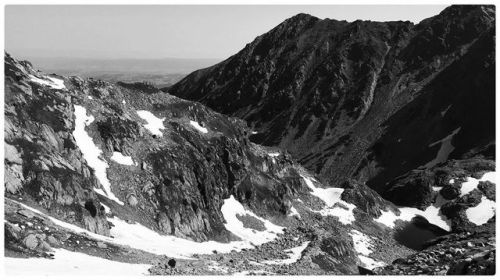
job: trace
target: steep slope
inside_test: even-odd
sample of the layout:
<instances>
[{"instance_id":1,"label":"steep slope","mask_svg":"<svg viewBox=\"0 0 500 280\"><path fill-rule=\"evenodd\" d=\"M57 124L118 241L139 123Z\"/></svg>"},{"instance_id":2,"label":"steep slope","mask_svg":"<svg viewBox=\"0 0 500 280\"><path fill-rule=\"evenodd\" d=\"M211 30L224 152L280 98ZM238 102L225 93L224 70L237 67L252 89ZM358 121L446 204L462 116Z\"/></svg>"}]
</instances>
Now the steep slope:
<instances>
[{"instance_id":1,"label":"steep slope","mask_svg":"<svg viewBox=\"0 0 500 280\"><path fill-rule=\"evenodd\" d=\"M18 61L6 54L5 131L5 246L7 275L111 274L115 275L160 274L353 274L385 266L398 258L410 257L433 237L485 228L483 235L494 239L494 172L494 162L483 160L449 162L449 169L435 169L425 177L429 182L423 205L418 207L396 207L364 184L351 180L338 187L323 184L280 149L255 145L247 139L250 132L243 121L216 113L200 104L165 94L146 84L112 84L96 80L45 74L34 70L29 62ZM402 236L415 222L426 234L416 246L407 243ZM426 274L447 274L451 260L444 260L445 265ZM399 182L390 190L395 194L412 185ZM469 254L491 249L477 246ZM392 269L385 267L382 273L393 274Z\"/></svg>"},{"instance_id":2,"label":"steep slope","mask_svg":"<svg viewBox=\"0 0 500 280\"><path fill-rule=\"evenodd\" d=\"M425 20L416 25L409 22L384 22L357 21L351 23L326 19L322 20L308 15L300 14L287 20L269 32L257 38L237 54L214 66L194 72L175 85L165 90L174 95L203 103L217 111L244 119L256 132L250 140L267 145L276 145L288 151L303 165L331 184L339 185L348 178L357 178L382 194L390 187L390 181L420 166L432 167L449 159L459 159L479 155L494 158L494 127L495 11L493 6L468 6L450 6L436 16Z\"/></svg>"},{"instance_id":3,"label":"steep slope","mask_svg":"<svg viewBox=\"0 0 500 280\"><path fill-rule=\"evenodd\" d=\"M99 263L99 258L111 259L106 264L122 272L158 274L231 274L244 271L260 271L267 274L281 271L286 267L287 274L355 274L358 265L369 266L390 261L395 255L365 252L358 258L352 232L377 240L387 240L371 246L387 253L389 246L398 248L398 257L413 252L390 237L394 229L382 226L373 219L385 212L398 210L364 185L352 185L349 190L324 186L282 151L253 144L248 139L249 130L242 121L216 113L200 104L180 99L143 84L112 84L96 80L45 74L33 69L29 62L18 61L6 54L5 131L5 238L8 274L39 273L45 268L49 274L63 273L57 267L76 267L72 262ZM138 264L122 271L120 262ZM25 257L43 258L25 261ZM219 260L230 257L231 263ZM29 269L17 270L20 265Z\"/></svg>"},{"instance_id":4,"label":"steep slope","mask_svg":"<svg viewBox=\"0 0 500 280\"><path fill-rule=\"evenodd\" d=\"M215 237L224 232L223 219L219 210L224 199L232 195L251 204L259 203L258 210L269 212L286 213L291 194L300 190L299 184L289 177L288 169L293 163L286 155L271 158L264 148L253 145L246 138L242 121L228 118L208 110L201 105L161 94L137 91L103 82L72 77L64 80L59 77L41 75L33 70L28 63L18 62L6 55L7 84L6 99L6 143L8 167L12 169L12 180L6 180L8 193L24 193L52 212L66 214L70 209L76 212L75 217L60 217L83 225L87 230L108 236L108 224L99 222L104 214L101 201L110 206L128 206L144 216L157 219L142 221L165 233L200 241ZM86 224L87 219L97 223L96 228ZM250 190L246 190L255 181L261 181ZM280 178L272 174L280 170Z\"/></svg>"}]
</instances>

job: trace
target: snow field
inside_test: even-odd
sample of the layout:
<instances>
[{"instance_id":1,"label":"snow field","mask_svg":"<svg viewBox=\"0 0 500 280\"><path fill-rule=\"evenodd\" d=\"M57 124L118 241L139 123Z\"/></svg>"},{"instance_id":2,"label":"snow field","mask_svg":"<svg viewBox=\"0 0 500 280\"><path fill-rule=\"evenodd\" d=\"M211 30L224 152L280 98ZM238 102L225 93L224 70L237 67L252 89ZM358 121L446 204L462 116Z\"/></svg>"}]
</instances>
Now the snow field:
<instances>
[{"instance_id":1,"label":"snow field","mask_svg":"<svg viewBox=\"0 0 500 280\"><path fill-rule=\"evenodd\" d=\"M119 152L113 152L111 159L112 160L120 164L125 165L134 165L134 162L130 156L125 156L121 153Z\"/></svg>"},{"instance_id":2,"label":"snow field","mask_svg":"<svg viewBox=\"0 0 500 280\"><path fill-rule=\"evenodd\" d=\"M35 82L42 85L46 85L54 89L65 89L64 81L60 79L55 78L48 76L43 77L46 79L41 79L32 75L29 75L31 81Z\"/></svg>"},{"instance_id":3,"label":"snow field","mask_svg":"<svg viewBox=\"0 0 500 280\"><path fill-rule=\"evenodd\" d=\"M190 121L190 125L194 127L194 128L202 133L204 133L204 134L208 133L208 129L206 128L201 126L198 122L194 121Z\"/></svg>"},{"instance_id":4,"label":"snow field","mask_svg":"<svg viewBox=\"0 0 500 280\"><path fill-rule=\"evenodd\" d=\"M314 212L319 213L323 216L334 216L338 218L341 223L345 225L350 224L355 221L353 210L357 207L353 204L345 202L341 198L344 189L340 188L317 188L309 177L303 176L301 175L305 182L308 187L312 190L311 194L321 199L327 206L318 211L310 210Z\"/></svg>"},{"instance_id":5,"label":"snow field","mask_svg":"<svg viewBox=\"0 0 500 280\"><path fill-rule=\"evenodd\" d=\"M54 259L38 258L5 258L4 262L6 274L10 276L35 276L39 277L60 276L67 275L69 278L76 275L114 276L124 275L129 276L135 276L148 275L148 269L152 266L148 264L137 264L125 263L114 261L81 253L60 249L54 249Z\"/></svg>"},{"instance_id":6,"label":"snow field","mask_svg":"<svg viewBox=\"0 0 500 280\"><path fill-rule=\"evenodd\" d=\"M159 136L163 136L163 133L159 130L161 129L165 129L163 122L166 118L157 118L155 115L148 111L142 110L141 110L136 111L136 112L138 116L147 122L147 123L144 127L150 131L153 135Z\"/></svg>"},{"instance_id":7,"label":"snow field","mask_svg":"<svg viewBox=\"0 0 500 280\"><path fill-rule=\"evenodd\" d=\"M76 142L89 166L94 170L95 175L101 184L104 190L100 189L93 189L98 193L105 196L121 205L125 204L117 198L111 191L111 184L107 177L107 171L108 165L106 161L101 158L102 152L95 144L90 136L86 133L85 127L91 124L95 119L91 116L87 116L85 107L74 105L75 113L75 130L72 132Z\"/></svg>"},{"instance_id":8,"label":"snow field","mask_svg":"<svg viewBox=\"0 0 500 280\"><path fill-rule=\"evenodd\" d=\"M373 252L372 249L373 245L371 239L366 235L354 229L349 232L354 242L354 248L358 254L358 259L363 263L366 268L371 269L385 265L385 263L377 261L368 256Z\"/></svg>"}]
</instances>

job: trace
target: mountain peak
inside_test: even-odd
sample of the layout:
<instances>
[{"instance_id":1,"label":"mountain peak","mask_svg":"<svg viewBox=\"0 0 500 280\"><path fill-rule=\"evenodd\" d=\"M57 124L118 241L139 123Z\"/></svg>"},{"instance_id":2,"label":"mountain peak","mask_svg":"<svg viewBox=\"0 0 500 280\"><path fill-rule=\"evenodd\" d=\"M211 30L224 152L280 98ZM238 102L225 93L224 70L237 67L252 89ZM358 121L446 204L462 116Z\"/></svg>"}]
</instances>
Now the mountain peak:
<instances>
[{"instance_id":1,"label":"mountain peak","mask_svg":"<svg viewBox=\"0 0 500 280\"><path fill-rule=\"evenodd\" d=\"M420 24L426 25L431 22L437 22L440 24L445 24L446 22L450 25L455 24L463 25L464 24L474 25L481 24L486 24L490 25L494 22L495 18L495 5L451 5L443 10L437 15L423 20Z\"/></svg>"},{"instance_id":2,"label":"mountain peak","mask_svg":"<svg viewBox=\"0 0 500 280\"><path fill-rule=\"evenodd\" d=\"M309 14L305 13L299 13L287 19L286 21L298 21L303 20L318 19L318 18Z\"/></svg>"},{"instance_id":3,"label":"mountain peak","mask_svg":"<svg viewBox=\"0 0 500 280\"><path fill-rule=\"evenodd\" d=\"M386 22L321 20L306 14L300 14L288 19L267 33L260 36L241 51L227 60L203 72L190 75L172 87L169 92L180 97L199 101L220 112L244 119L260 133L253 134L251 140L266 145L277 145L288 150L306 166L320 174L332 184L355 174L369 180L376 176L382 186L388 180L409 170L410 166L404 169L391 168L395 173L390 175L383 172L366 171L370 175L359 175L369 168L362 165L363 158L379 148L373 140L382 136L384 123L391 114L423 93L423 86L436 87L431 82L437 73L448 69L451 75L457 76L461 70L446 68L450 65L465 63L478 68L478 73L463 73L472 77L486 71L477 64L460 60L473 44L483 44L490 50L487 40L478 41L493 25L494 6L451 6L439 14L416 25L406 22ZM401 152L407 154L417 162L430 161L431 154L424 156L403 148ZM428 149L429 141L453 131L455 127L422 140L422 149ZM393 81L409 76L416 80L402 87L395 85ZM470 56L490 62L485 53L471 52ZM398 96L403 105L391 102L392 96ZM458 89L462 98L468 98L468 92ZM449 95L447 91L439 89L440 94ZM423 124L415 124L415 128Z\"/></svg>"}]
</instances>

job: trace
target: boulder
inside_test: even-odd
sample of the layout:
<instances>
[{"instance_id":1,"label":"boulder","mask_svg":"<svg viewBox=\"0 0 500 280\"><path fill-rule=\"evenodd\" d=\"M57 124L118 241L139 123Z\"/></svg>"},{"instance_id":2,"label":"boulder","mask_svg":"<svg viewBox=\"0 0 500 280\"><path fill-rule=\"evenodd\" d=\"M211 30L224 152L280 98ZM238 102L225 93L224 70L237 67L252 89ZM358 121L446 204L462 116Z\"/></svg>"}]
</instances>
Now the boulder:
<instances>
[{"instance_id":1,"label":"boulder","mask_svg":"<svg viewBox=\"0 0 500 280\"><path fill-rule=\"evenodd\" d=\"M60 243L57 238L56 238L52 235L51 235L47 237L47 241L50 245L55 246L59 246L60 244Z\"/></svg>"},{"instance_id":2,"label":"boulder","mask_svg":"<svg viewBox=\"0 0 500 280\"><path fill-rule=\"evenodd\" d=\"M477 188L490 200L495 201L496 197L495 192L495 184L491 182L487 181L480 181L478 184Z\"/></svg>"},{"instance_id":3,"label":"boulder","mask_svg":"<svg viewBox=\"0 0 500 280\"><path fill-rule=\"evenodd\" d=\"M39 245L39 241L36 235L34 234L28 234L23 240L23 245L29 249L33 250Z\"/></svg>"},{"instance_id":4,"label":"boulder","mask_svg":"<svg viewBox=\"0 0 500 280\"><path fill-rule=\"evenodd\" d=\"M97 242L96 244L98 248L104 249L108 248L107 244L103 242Z\"/></svg>"},{"instance_id":5,"label":"boulder","mask_svg":"<svg viewBox=\"0 0 500 280\"><path fill-rule=\"evenodd\" d=\"M132 194L131 194L127 197L127 201L129 205L133 207L137 206L138 202L136 195Z\"/></svg>"},{"instance_id":6,"label":"boulder","mask_svg":"<svg viewBox=\"0 0 500 280\"><path fill-rule=\"evenodd\" d=\"M22 230L21 229L20 227L16 225L9 222L5 222L4 224L5 236L5 241L7 242L10 240L12 240L16 242L20 239Z\"/></svg>"},{"instance_id":7,"label":"boulder","mask_svg":"<svg viewBox=\"0 0 500 280\"><path fill-rule=\"evenodd\" d=\"M18 210L17 213L22 216L27 217L25 218L32 219L35 215L35 213L29 210L25 209L20 209L22 210Z\"/></svg>"},{"instance_id":8,"label":"boulder","mask_svg":"<svg viewBox=\"0 0 500 280\"><path fill-rule=\"evenodd\" d=\"M460 190L460 186L454 185L447 185L441 189L439 193L444 197L442 198L448 199L446 200L451 200L455 199L459 197L461 192Z\"/></svg>"},{"instance_id":9,"label":"boulder","mask_svg":"<svg viewBox=\"0 0 500 280\"><path fill-rule=\"evenodd\" d=\"M15 146L9 144L4 142L4 146L5 160L7 163L14 164L16 164L21 165L23 162L21 156L21 155Z\"/></svg>"},{"instance_id":10,"label":"boulder","mask_svg":"<svg viewBox=\"0 0 500 280\"><path fill-rule=\"evenodd\" d=\"M5 172L4 177L5 183L4 181L5 188L8 193L15 194L20 190L21 190L23 186L24 178L23 174L22 167L23 166L15 164L13 165L5 165Z\"/></svg>"},{"instance_id":11,"label":"boulder","mask_svg":"<svg viewBox=\"0 0 500 280\"><path fill-rule=\"evenodd\" d=\"M169 267L174 268L175 268L176 264L176 260L174 259L170 259L168 262Z\"/></svg>"}]
</instances>

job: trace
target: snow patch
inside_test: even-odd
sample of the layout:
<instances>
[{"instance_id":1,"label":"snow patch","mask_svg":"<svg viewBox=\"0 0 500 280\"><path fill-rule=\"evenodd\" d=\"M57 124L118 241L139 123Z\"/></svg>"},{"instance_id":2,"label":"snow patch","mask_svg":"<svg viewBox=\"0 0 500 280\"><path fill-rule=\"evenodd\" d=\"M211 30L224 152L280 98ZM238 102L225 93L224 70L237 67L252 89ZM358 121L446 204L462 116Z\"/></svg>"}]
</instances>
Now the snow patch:
<instances>
[{"instance_id":1,"label":"snow patch","mask_svg":"<svg viewBox=\"0 0 500 280\"><path fill-rule=\"evenodd\" d=\"M448 159L448 157L454 149L455 147L451 144L452 140L453 137L460 131L461 127L460 127L456 129L455 129L452 133L444 138L429 145L429 147L431 147L440 143L441 143L440 149L439 150L435 158L431 161L424 165L427 169L433 167L438 164L444 162Z\"/></svg>"},{"instance_id":2,"label":"snow patch","mask_svg":"<svg viewBox=\"0 0 500 280\"><path fill-rule=\"evenodd\" d=\"M311 210L314 212L319 213L323 216L333 216L337 217L342 224L351 224L355 219L353 211L356 206L353 204L345 202L341 198L344 189L340 188L317 188L314 184L310 178L301 175L305 182L308 187L312 190L311 194L321 199L327 206L319 211Z\"/></svg>"},{"instance_id":3,"label":"snow patch","mask_svg":"<svg viewBox=\"0 0 500 280\"><path fill-rule=\"evenodd\" d=\"M48 77L49 81L50 79L53 85L51 86L56 89L65 89L66 87L65 88L64 81L61 79L59 79L48 76L47 79Z\"/></svg>"},{"instance_id":4,"label":"snow patch","mask_svg":"<svg viewBox=\"0 0 500 280\"><path fill-rule=\"evenodd\" d=\"M96 234L72 224L67 223L45 214L35 209L13 200L12 201L30 210L51 220L54 224L79 234L85 235L93 239L130 247L152 253L182 259L191 259L192 254L213 254L214 250L221 253L227 253L233 250L239 251L242 249L248 249L274 239L276 235L273 231L282 232L283 228L274 225L256 216L247 210L244 214L240 211L235 211L234 218L241 223L236 217L236 214L251 215L265 222L267 232L257 232L252 235L254 240L233 241L228 243L222 243L214 241L198 242L193 241L169 235L162 235L138 223L130 224L123 220L117 217L107 218L114 225L110 230L111 237ZM235 205L225 203L226 207L231 207ZM230 212L227 208L225 212ZM224 216L225 220L229 219Z\"/></svg>"},{"instance_id":5,"label":"snow patch","mask_svg":"<svg viewBox=\"0 0 500 280\"><path fill-rule=\"evenodd\" d=\"M340 205L332 208L325 208L319 211L314 211L313 209L313 212L317 212L323 216L334 216L338 218L341 223L345 225L350 224L352 224L355 220L354 214L353 211L356 206L352 204L348 203L342 203L341 201ZM345 208L342 207L347 207Z\"/></svg>"},{"instance_id":6,"label":"snow patch","mask_svg":"<svg viewBox=\"0 0 500 280\"><path fill-rule=\"evenodd\" d=\"M497 184L497 173L496 171L492 171L484 174L479 181L490 181L492 183Z\"/></svg>"},{"instance_id":7,"label":"snow patch","mask_svg":"<svg viewBox=\"0 0 500 280\"><path fill-rule=\"evenodd\" d=\"M371 239L366 235L354 229L349 232L354 242L354 248L358 254L358 259L363 263L366 268L371 269L385 265L385 263L377 261L368 256L373 252L372 249L373 245Z\"/></svg>"},{"instance_id":8,"label":"snow patch","mask_svg":"<svg viewBox=\"0 0 500 280\"><path fill-rule=\"evenodd\" d=\"M370 269L370 270L375 268L385 266L386 264L386 263L379 261L377 261L372 258L362 255L358 255L358 259L363 263L365 268Z\"/></svg>"},{"instance_id":9,"label":"snow patch","mask_svg":"<svg viewBox=\"0 0 500 280\"><path fill-rule=\"evenodd\" d=\"M85 130L85 127L91 124L94 120L93 116L87 116L85 107L74 105L75 113L75 130L72 132L76 142L89 166L94 169L95 176L97 177L104 190L95 188L94 191L115 201L121 205L125 204L119 200L111 191L111 185L107 177L107 171L108 165L106 161L101 159L102 152L95 144L92 139Z\"/></svg>"},{"instance_id":10,"label":"snow patch","mask_svg":"<svg viewBox=\"0 0 500 280\"><path fill-rule=\"evenodd\" d=\"M45 76L44 79L41 79L32 75L29 75L31 81L35 82L42 85L46 85L54 89L65 89L64 81L60 79L54 78L49 76Z\"/></svg>"},{"instance_id":11,"label":"snow patch","mask_svg":"<svg viewBox=\"0 0 500 280\"><path fill-rule=\"evenodd\" d=\"M496 205L495 201L490 200L485 197L486 196L481 196L481 201L477 206L466 209L466 215L470 222L471 222L479 226L480 225L484 224L491 218L495 215L495 209Z\"/></svg>"},{"instance_id":12,"label":"snow patch","mask_svg":"<svg viewBox=\"0 0 500 280\"><path fill-rule=\"evenodd\" d=\"M268 153L268 156L272 158L271 159L274 165L275 163L276 165L276 159L274 159L280 155L280 153L278 152L274 152L272 153Z\"/></svg>"},{"instance_id":13,"label":"snow patch","mask_svg":"<svg viewBox=\"0 0 500 280\"><path fill-rule=\"evenodd\" d=\"M111 213L111 211L109 207L101 202L101 204L103 207L105 211L105 213Z\"/></svg>"},{"instance_id":14,"label":"snow patch","mask_svg":"<svg viewBox=\"0 0 500 280\"><path fill-rule=\"evenodd\" d=\"M295 207L292 206L290 209L290 214L289 212L288 216L296 216L300 218L301 217L299 213L298 212Z\"/></svg>"},{"instance_id":15,"label":"snow patch","mask_svg":"<svg viewBox=\"0 0 500 280\"><path fill-rule=\"evenodd\" d=\"M391 228L394 228L396 220L411 221L416 215L421 216L425 218L428 222L437 226L447 231L451 231L451 223L445 216L440 213L440 207L448 201L439 194L435 203L427 208L423 211L419 209L415 208L407 207L403 207L397 208L401 211L399 216L395 214L391 210L385 211L381 211L383 215L373 220L383 224Z\"/></svg>"},{"instance_id":16,"label":"snow patch","mask_svg":"<svg viewBox=\"0 0 500 280\"><path fill-rule=\"evenodd\" d=\"M130 156L124 156L122 153L118 152L113 152L111 159L116 162L123 165L134 165L134 162Z\"/></svg>"},{"instance_id":17,"label":"snow patch","mask_svg":"<svg viewBox=\"0 0 500 280\"><path fill-rule=\"evenodd\" d=\"M437 226L447 231L451 231L451 223L445 216L440 213L440 207L449 201L441 196L441 194L437 194L435 202L423 211L419 209L415 208L407 207L397 207L400 211L399 216L394 214L391 210L385 211L381 211L383 215L373 220L383 224L391 228L395 227L395 221L398 220L407 221L411 221L416 215L421 216L425 218L428 222Z\"/></svg>"},{"instance_id":18,"label":"snow patch","mask_svg":"<svg viewBox=\"0 0 500 280\"><path fill-rule=\"evenodd\" d=\"M259 217L252 212L245 209L241 203L239 202L231 194L230 198L224 200L224 205L220 208L226 222L224 225L226 229L230 231L244 241L253 245L259 245L274 240L277 236L278 233L283 233L283 227L277 226L269 221ZM237 218L237 215L243 216L248 215L253 217L263 222L266 229L265 231L256 231L250 228L245 228L243 223Z\"/></svg>"},{"instance_id":19,"label":"snow patch","mask_svg":"<svg viewBox=\"0 0 500 280\"><path fill-rule=\"evenodd\" d=\"M54 259L40 258L11 258L7 257L4 259L5 271L7 275L12 276L59 276L66 275L70 277L83 275L114 276L120 275L133 276L148 275L148 269L152 266L147 264L135 264L118 262L81 253L60 249L54 249Z\"/></svg>"},{"instance_id":20,"label":"snow patch","mask_svg":"<svg viewBox=\"0 0 500 280\"><path fill-rule=\"evenodd\" d=\"M373 246L369 237L361 232L360 232L356 230L351 230L350 233L354 243L354 249L359 253L363 255L368 255L373 252L372 251L371 247Z\"/></svg>"},{"instance_id":21,"label":"snow patch","mask_svg":"<svg viewBox=\"0 0 500 280\"><path fill-rule=\"evenodd\" d=\"M212 254L214 250L223 253L227 253L234 250L248 249L254 247L250 242L244 241L235 241L228 243L222 243L214 241L198 242L167 235L162 235L140 224L130 224L117 217L108 218L108 221L112 222L114 226L110 230L111 237L96 234L72 224L67 223L45 214L36 209L30 207L16 201L10 200L30 210L49 219L55 224L76 233L84 235L97 240L116 244L126 246L155 254L164 255L181 259L190 259L193 254Z\"/></svg>"},{"instance_id":22,"label":"snow patch","mask_svg":"<svg viewBox=\"0 0 500 280\"><path fill-rule=\"evenodd\" d=\"M146 130L147 129L153 134L161 137L163 135L160 129L165 129L163 122L166 118L158 118L150 112L149 111L141 110L136 111L136 112L138 116L147 122L145 126Z\"/></svg>"},{"instance_id":23,"label":"snow patch","mask_svg":"<svg viewBox=\"0 0 500 280\"><path fill-rule=\"evenodd\" d=\"M207 128L201 126L198 122L194 121L190 121L190 125L192 126L199 131L203 133L208 133L208 132Z\"/></svg>"},{"instance_id":24,"label":"snow patch","mask_svg":"<svg viewBox=\"0 0 500 280\"><path fill-rule=\"evenodd\" d=\"M308 241L304 242L299 246L285 250L284 252L288 255L288 259L282 259L268 260L262 261L262 263L272 265L283 265L292 264L298 261L302 256L302 252L306 249L310 242L311 241Z\"/></svg>"},{"instance_id":25,"label":"snow patch","mask_svg":"<svg viewBox=\"0 0 500 280\"><path fill-rule=\"evenodd\" d=\"M394 228L396 220L411 221L416 215L421 216L425 218L428 222L437 226L447 231L451 231L451 223L445 216L440 213L440 207L447 201L443 198L438 196L437 202L425 209L425 211L416 208L406 207L402 207L398 208L401 212L399 216L395 214L391 210L385 211L381 211L383 215L373 220L383 224L390 228Z\"/></svg>"},{"instance_id":26,"label":"snow patch","mask_svg":"<svg viewBox=\"0 0 500 280\"><path fill-rule=\"evenodd\" d=\"M198 242L167 235L162 235L140 224L130 224L116 217L107 219L115 225L110 231L114 243L128 246L156 254L183 259L190 259L193 254L212 254L214 250L221 253L226 253L234 250L238 251L244 248L246 249L254 247L249 240L237 241L226 243L222 243L214 241ZM254 245L259 245L269 240L271 233L262 232L258 232L251 236L258 240L254 240ZM269 224L266 225L269 230Z\"/></svg>"},{"instance_id":27,"label":"snow patch","mask_svg":"<svg viewBox=\"0 0 500 280\"><path fill-rule=\"evenodd\" d=\"M321 188L317 188L314 184L310 178L303 176L302 177L306 183L307 186L312 190L311 194L323 200L326 205L326 206L331 207L341 200L341 195L344 190L345 189L337 188L326 188L328 189Z\"/></svg>"},{"instance_id":28,"label":"snow patch","mask_svg":"<svg viewBox=\"0 0 500 280\"><path fill-rule=\"evenodd\" d=\"M480 179L476 179L472 177L468 177L466 178L466 182L462 183L460 191L461 191L461 195L459 196L464 196L472 191L477 188L479 182L484 181L489 181L496 184L496 172L488 172L484 174L483 175Z\"/></svg>"}]
</instances>

